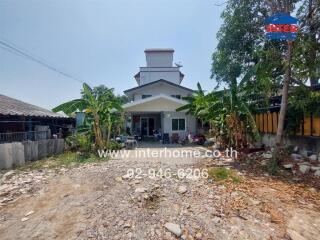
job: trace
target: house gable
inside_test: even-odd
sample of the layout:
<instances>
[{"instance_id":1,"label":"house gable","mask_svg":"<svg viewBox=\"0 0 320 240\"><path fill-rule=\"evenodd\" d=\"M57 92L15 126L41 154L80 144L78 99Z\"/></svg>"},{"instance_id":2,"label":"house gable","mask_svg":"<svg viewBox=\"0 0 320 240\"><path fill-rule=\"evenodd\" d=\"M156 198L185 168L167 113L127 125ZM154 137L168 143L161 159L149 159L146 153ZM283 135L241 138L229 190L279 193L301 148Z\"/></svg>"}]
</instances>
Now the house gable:
<instances>
[{"instance_id":1,"label":"house gable","mask_svg":"<svg viewBox=\"0 0 320 240\"><path fill-rule=\"evenodd\" d=\"M172 111L176 111L176 109L187 104L187 102L183 100L177 99L173 97L160 94L161 95L153 96L148 98L142 99L129 103L123 105L124 110L127 112L153 112Z\"/></svg>"},{"instance_id":2,"label":"house gable","mask_svg":"<svg viewBox=\"0 0 320 240\"><path fill-rule=\"evenodd\" d=\"M137 87L126 90L125 93L128 97L134 100L138 100L144 98L141 96L145 95L149 95L153 96L157 95L162 94L169 96L173 96L174 95L182 97L189 96L194 92L194 90L181 86L165 80L164 79L160 79L160 80L150 83Z\"/></svg>"}]
</instances>

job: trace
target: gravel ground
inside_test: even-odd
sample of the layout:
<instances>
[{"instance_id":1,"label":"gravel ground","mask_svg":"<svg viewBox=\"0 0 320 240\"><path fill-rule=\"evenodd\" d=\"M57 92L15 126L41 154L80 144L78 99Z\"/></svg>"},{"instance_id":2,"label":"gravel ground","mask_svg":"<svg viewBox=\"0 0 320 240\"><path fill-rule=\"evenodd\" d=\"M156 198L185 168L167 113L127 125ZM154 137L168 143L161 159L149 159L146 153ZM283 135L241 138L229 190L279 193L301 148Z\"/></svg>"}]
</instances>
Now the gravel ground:
<instances>
[{"instance_id":1,"label":"gravel ground","mask_svg":"<svg viewBox=\"0 0 320 240\"><path fill-rule=\"evenodd\" d=\"M50 170L46 169L19 173L13 172L3 175L0 187L0 239L144 239L294 239L318 239L320 232L320 215L317 207L319 202L310 201L303 197L299 199L292 193L285 193L284 188L292 189L285 183L278 183L280 187L274 188L266 184L268 177L256 179L250 178L250 185L256 186L248 190L248 185L221 185L202 176L198 178L194 177L195 169L199 169L201 174L209 166L233 162L229 159L221 159L217 161L210 158L198 157L137 157L132 150L129 157L117 157L107 162L96 164L89 164L69 169ZM175 146L168 149L169 152L185 150L200 150L200 148ZM319 196L319 192L314 189L304 191L313 196ZM134 177L129 176L130 169L134 170ZM149 151L162 149L156 146ZM186 176L190 168L193 173ZM157 175L154 179L153 174Z\"/></svg>"}]
</instances>

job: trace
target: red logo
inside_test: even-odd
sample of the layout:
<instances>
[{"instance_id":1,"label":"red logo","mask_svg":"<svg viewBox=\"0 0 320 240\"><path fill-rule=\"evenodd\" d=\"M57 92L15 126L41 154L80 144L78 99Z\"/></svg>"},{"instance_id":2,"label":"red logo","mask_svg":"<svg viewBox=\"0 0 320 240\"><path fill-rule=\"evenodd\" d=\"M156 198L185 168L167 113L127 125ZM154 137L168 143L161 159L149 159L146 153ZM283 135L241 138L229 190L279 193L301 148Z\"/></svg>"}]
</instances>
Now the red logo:
<instances>
[{"instance_id":1,"label":"red logo","mask_svg":"<svg viewBox=\"0 0 320 240\"><path fill-rule=\"evenodd\" d=\"M297 34L298 26L297 28L298 21L299 20L293 17L292 17L288 14L279 12L274 15L267 18L265 22L265 34L267 39L272 40L286 40L293 41L297 38Z\"/></svg>"},{"instance_id":2,"label":"red logo","mask_svg":"<svg viewBox=\"0 0 320 240\"><path fill-rule=\"evenodd\" d=\"M265 28L266 32L270 33L273 32L278 32L287 33L291 32L292 33L296 33L297 31L297 26L293 24L268 24L270 25L266 25Z\"/></svg>"}]
</instances>

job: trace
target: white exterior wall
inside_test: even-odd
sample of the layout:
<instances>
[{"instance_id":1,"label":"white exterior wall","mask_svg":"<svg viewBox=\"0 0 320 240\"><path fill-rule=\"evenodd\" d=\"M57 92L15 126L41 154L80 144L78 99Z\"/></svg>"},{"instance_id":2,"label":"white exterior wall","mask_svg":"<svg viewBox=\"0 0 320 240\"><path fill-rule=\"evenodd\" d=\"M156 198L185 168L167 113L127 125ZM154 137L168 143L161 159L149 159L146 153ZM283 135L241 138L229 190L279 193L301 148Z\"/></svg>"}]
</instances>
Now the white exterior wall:
<instances>
[{"instance_id":1,"label":"white exterior wall","mask_svg":"<svg viewBox=\"0 0 320 240\"><path fill-rule=\"evenodd\" d=\"M180 83L180 72L178 71L163 71L165 70L161 71L163 72L150 70L151 71L144 72L146 71L140 72L140 85L143 85L152 82L162 79L172 82L179 85Z\"/></svg>"},{"instance_id":2,"label":"white exterior wall","mask_svg":"<svg viewBox=\"0 0 320 240\"><path fill-rule=\"evenodd\" d=\"M173 52L146 52L146 56L147 66L150 67L171 67L173 62Z\"/></svg>"},{"instance_id":3,"label":"white exterior wall","mask_svg":"<svg viewBox=\"0 0 320 240\"><path fill-rule=\"evenodd\" d=\"M141 67L140 72L136 75L136 79L140 87L140 88L130 90L125 94L134 100L132 103L125 104L124 107L127 114L148 114L161 113L162 133L168 133L170 137L174 133L178 133L181 138L187 135L188 131L192 133L196 133L196 118L190 115L186 115L185 112L175 112L176 109L188 103L187 102L167 97L173 95L180 95L181 97L190 96L193 92L187 89L181 88L165 82L161 81L151 85L143 86L144 85L162 79L180 86L183 76L179 67L173 67L173 50L145 50L147 63L147 67ZM179 119L181 118L185 118L186 129L182 131L172 131L172 119ZM148 100L148 98L142 100L142 95L150 95L154 98Z\"/></svg>"},{"instance_id":4,"label":"white exterior wall","mask_svg":"<svg viewBox=\"0 0 320 240\"><path fill-rule=\"evenodd\" d=\"M142 99L142 95L150 95L155 96L161 94L159 93L170 96L173 95L181 95L181 97L183 97L188 96L192 94L190 91L180 88L175 87L167 84L162 84L164 85L152 86L146 86L146 87L142 89L138 89L134 94L134 101L141 99Z\"/></svg>"}]
</instances>

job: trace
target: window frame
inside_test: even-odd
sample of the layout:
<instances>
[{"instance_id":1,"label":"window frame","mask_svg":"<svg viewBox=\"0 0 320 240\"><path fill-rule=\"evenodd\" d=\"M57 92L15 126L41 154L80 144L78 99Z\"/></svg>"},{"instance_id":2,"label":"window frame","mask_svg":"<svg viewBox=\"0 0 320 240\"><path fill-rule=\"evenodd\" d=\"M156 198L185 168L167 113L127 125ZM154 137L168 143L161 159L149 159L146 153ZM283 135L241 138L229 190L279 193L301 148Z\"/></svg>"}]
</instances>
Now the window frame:
<instances>
[{"instance_id":1,"label":"window frame","mask_svg":"<svg viewBox=\"0 0 320 240\"><path fill-rule=\"evenodd\" d=\"M153 96L149 94L142 94L141 97L141 99L145 99Z\"/></svg>"},{"instance_id":2,"label":"window frame","mask_svg":"<svg viewBox=\"0 0 320 240\"><path fill-rule=\"evenodd\" d=\"M178 94L174 95L176 94L170 96L177 99L180 99L181 101L182 98L180 94Z\"/></svg>"},{"instance_id":3,"label":"window frame","mask_svg":"<svg viewBox=\"0 0 320 240\"><path fill-rule=\"evenodd\" d=\"M187 126L186 122L186 118L172 118L171 121L171 128L172 132L186 131L186 124ZM174 130L173 127L173 121L176 120L177 120L177 130ZM180 129L180 121L183 120L184 122L184 129Z\"/></svg>"}]
</instances>

